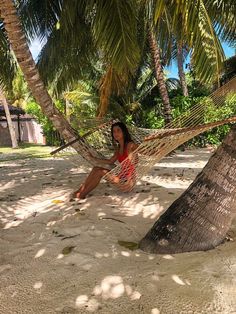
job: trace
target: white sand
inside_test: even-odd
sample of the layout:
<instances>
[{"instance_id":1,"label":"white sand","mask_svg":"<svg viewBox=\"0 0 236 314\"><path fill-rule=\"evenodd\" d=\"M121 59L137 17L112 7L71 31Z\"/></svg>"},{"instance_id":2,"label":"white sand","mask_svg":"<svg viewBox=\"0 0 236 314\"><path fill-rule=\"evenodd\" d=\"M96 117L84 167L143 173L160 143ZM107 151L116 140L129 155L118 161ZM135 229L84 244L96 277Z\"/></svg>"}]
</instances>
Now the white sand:
<instances>
[{"instance_id":1,"label":"white sand","mask_svg":"<svg viewBox=\"0 0 236 314\"><path fill-rule=\"evenodd\" d=\"M85 177L86 168L82 161L79 171L67 161L46 159L12 161L0 163L0 310L1 314L26 313L34 314L67 313L100 313L104 314L119 313L171 314L188 313L236 313L236 245L234 241L228 242L212 251L188 253L175 255L150 255L139 250L131 251L119 245L117 240L138 242L150 228L159 216L186 188L205 164L211 154L209 149L204 149L177 153L174 157L165 159L153 169L131 193L125 194L116 191L103 182L83 204L72 204L65 202L53 203L53 200L64 200L69 193L80 184ZM236 226L233 225L230 234L234 239ZM66 247L73 247L68 255Z\"/></svg>"}]
</instances>

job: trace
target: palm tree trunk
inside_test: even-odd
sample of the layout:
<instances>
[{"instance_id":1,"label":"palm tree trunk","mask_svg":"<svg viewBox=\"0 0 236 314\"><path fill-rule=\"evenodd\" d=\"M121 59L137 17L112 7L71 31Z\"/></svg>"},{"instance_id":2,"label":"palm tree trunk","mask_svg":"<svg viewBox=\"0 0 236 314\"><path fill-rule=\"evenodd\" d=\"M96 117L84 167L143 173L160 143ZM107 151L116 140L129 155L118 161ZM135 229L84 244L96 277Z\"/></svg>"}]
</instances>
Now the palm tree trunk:
<instances>
[{"instance_id":1,"label":"palm tree trunk","mask_svg":"<svg viewBox=\"0 0 236 314\"><path fill-rule=\"evenodd\" d=\"M101 79L100 84L99 91L100 95L100 99L97 117L100 118L104 117L108 109L109 101L111 94L111 88L113 76L113 70L112 66L109 66L106 72Z\"/></svg>"},{"instance_id":2,"label":"palm tree trunk","mask_svg":"<svg viewBox=\"0 0 236 314\"><path fill-rule=\"evenodd\" d=\"M17 142L16 135L12 121L9 109L8 104L3 91L0 86L0 102L2 102L5 112L8 125L10 135L12 144L12 148L18 148L18 144Z\"/></svg>"},{"instance_id":3,"label":"palm tree trunk","mask_svg":"<svg viewBox=\"0 0 236 314\"><path fill-rule=\"evenodd\" d=\"M71 141L78 136L69 123L65 118L59 111L55 106L42 81L40 78L37 68L30 51L24 34L22 30L21 24L14 4L12 0L1 0L0 9L1 18L3 19L4 26L6 30L11 47L14 53L31 91L34 97L44 113L52 122L55 127L66 141ZM80 154L86 154L85 149L80 149L84 146L82 140L72 145L76 150L80 151Z\"/></svg>"},{"instance_id":4,"label":"palm tree trunk","mask_svg":"<svg viewBox=\"0 0 236 314\"><path fill-rule=\"evenodd\" d=\"M185 73L183 67L184 62L183 59L183 48L182 41L179 41L177 44L177 59L178 69L178 73L180 80L183 93L184 96L188 96L188 88L187 86Z\"/></svg>"},{"instance_id":5,"label":"palm tree trunk","mask_svg":"<svg viewBox=\"0 0 236 314\"><path fill-rule=\"evenodd\" d=\"M167 89L165 84L165 80L163 71L161 63L160 50L157 44L157 43L156 39L152 30L150 28L149 33L149 43L153 61L154 65L154 72L157 83L163 103L164 111L164 116L165 124L169 124L172 120L171 113L171 107Z\"/></svg>"},{"instance_id":6,"label":"palm tree trunk","mask_svg":"<svg viewBox=\"0 0 236 314\"><path fill-rule=\"evenodd\" d=\"M156 222L140 243L140 248L146 251L154 253L176 253L190 251L195 251L212 249L221 243L225 238L227 232L236 213L236 128L234 127L209 161L205 167L190 186L167 210Z\"/></svg>"}]
</instances>

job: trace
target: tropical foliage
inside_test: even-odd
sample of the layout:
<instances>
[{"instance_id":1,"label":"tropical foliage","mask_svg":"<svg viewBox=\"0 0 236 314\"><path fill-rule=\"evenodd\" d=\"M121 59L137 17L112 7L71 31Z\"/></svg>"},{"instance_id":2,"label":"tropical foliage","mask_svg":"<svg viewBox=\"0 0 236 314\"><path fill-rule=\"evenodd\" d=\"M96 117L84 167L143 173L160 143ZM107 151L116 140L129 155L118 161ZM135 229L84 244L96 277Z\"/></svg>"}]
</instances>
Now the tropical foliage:
<instances>
[{"instance_id":1,"label":"tropical foliage","mask_svg":"<svg viewBox=\"0 0 236 314\"><path fill-rule=\"evenodd\" d=\"M10 47L3 24L0 19L0 85L5 88L9 91L11 90L12 82L14 77L15 69L15 62L14 58L10 49Z\"/></svg>"},{"instance_id":2,"label":"tropical foliage","mask_svg":"<svg viewBox=\"0 0 236 314\"><path fill-rule=\"evenodd\" d=\"M102 96L105 108L109 97L109 115L115 117L124 117L127 122L146 127L163 127L163 103L156 85L148 44L148 30L151 25L155 34L157 42L160 48L162 67L168 64L177 57L177 42L181 42L183 47L183 54L184 60L189 52L191 56L191 67L195 77L190 83L187 78L189 89L189 97L182 97L179 82L173 87L176 81L166 80L165 85L172 84L172 88L168 88L173 118L196 103L195 97L200 97L205 95L199 88L198 78L205 82L210 79L215 80L221 69L224 56L219 39L227 40L229 44L233 44L235 37L234 27L235 23L234 15L236 6L233 0L228 2L203 0L191 1L117 1L74 0L68 1L57 0L49 1L25 0L16 2L20 16L29 40L36 38L45 44L38 59L38 65L41 75L56 97L63 97L63 114L66 107L71 117L71 122L75 127L77 119L80 121L85 117L91 118L98 114ZM2 73L2 82L12 81L12 71L14 63L5 31L1 22L0 27L0 62L4 65ZM21 106L28 102L32 103L33 99L29 94L19 71L13 83L13 99L17 105ZM208 85L206 91L206 96L208 92Z\"/></svg>"},{"instance_id":3,"label":"tropical foliage","mask_svg":"<svg viewBox=\"0 0 236 314\"><path fill-rule=\"evenodd\" d=\"M60 145L64 142L63 141L61 137L52 123L48 118L48 117L44 115L40 107L36 102L32 100L33 101L29 101L25 107L25 111L36 119L36 120L42 127L43 134L45 138L46 141L45 141L47 145ZM63 109L63 103L59 101L55 101L56 105L58 109L62 111Z\"/></svg>"},{"instance_id":4,"label":"tropical foliage","mask_svg":"<svg viewBox=\"0 0 236 314\"><path fill-rule=\"evenodd\" d=\"M76 81L89 72L89 64L93 58L103 60L104 66L103 70L105 73L107 64L111 64L115 71L124 75L135 72L142 56L145 39L146 20L151 20L156 26L156 32L162 51L171 52L173 36L184 37L184 41L191 52L192 59L197 77L206 80L215 78L215 74L221 69L224 56L217 34L228 41L233 42L232 26L236 22L232 19L227 21L226 16L231 15L235 12L235 3L231 0L229 5L224 5L224 1L209 1L205 0L189 1L172 1L168 2L162 1L105 1L84 1L80 0L66 1L52 1L52 5L47 5L47 0L42 1L39 8L36 0L21 2L20 11L23 17L25 28L30 30L30 35L39 36L46 44L39 59L39 63L46 80L53 81L55 78L58 82L60 91L71 83ZM164 58L170 59L171 55L166 52ZM181 16L182 25L178 24ZM145 12L146 18L141 17ZM142 14L138 10L142 10Z\"/></svg>"}]
</instances>

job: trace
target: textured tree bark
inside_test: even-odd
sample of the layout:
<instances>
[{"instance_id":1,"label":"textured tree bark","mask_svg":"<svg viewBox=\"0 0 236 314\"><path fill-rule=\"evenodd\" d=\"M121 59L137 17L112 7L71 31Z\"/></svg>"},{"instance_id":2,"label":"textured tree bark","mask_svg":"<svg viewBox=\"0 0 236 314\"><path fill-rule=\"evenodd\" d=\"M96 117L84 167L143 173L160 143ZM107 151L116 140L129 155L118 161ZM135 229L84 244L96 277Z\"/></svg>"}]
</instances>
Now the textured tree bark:
<instances>
[{"instance_id":1,"label":"textured tree bark","mask_svg":"<svg viewBox=\"0 0 236 314\"><path fill-rule=\"evenodd\" d=\"M165 83L164 75L161 63L160 50L158 46L154 35L151 29L149 31L149 43L153 61L154 65L154 72L157 83L163 103L164 111L164 116L165 124L169 124L172 120L171 111L171 107L169 98L167 90Z\"/></svg>"},{"instance_id":2,"label":"textured tree bark","mask_svg":"<svg viewBox=\"0 0 236 314\"><path fill-rule=\"evenodd\" d=\"M178 73L180 80L183 93L184 96L188 96L188 89L186 81L185 73L183 67L183 46L181 41L180 40L177 44L177 59L178 69Z\"/></svg>"},{"instance_id":3,"label":"textured tree bark","mask_svg":"<svg viewBox=\"0 0 236 314\"><path fill-rule=\"evenodd\" d=\"M2 102L5 112L8 125L10 135L12 144L12 148L18 148L18 143L16 138L16 134L14 129L11 117L9 109L8 104L3 91L0 86L0 101Z\"/></svg>"},{"instance_id":4,"label":"textured tree bark","mask_svg":"<svg viewBox=\"0 0 236 314\"><path fill-rule=\"evenodd\" d=\"M52 122L55 127L66 141L71 141L78 137L78 136L74 130L65 118L55 106L39 75L37 68L30 51L24 34L21 25L16 9L12 0L1 0L0 7L0 15L3 20L4 26L6 30L10 44L30 89L34 97L44 113ZM81 155L87 156L86 151L86 145L84 144L84 140L81 139L80 141L73 144L74 148L79 151Z\"/></svg>"},{"instance_id":5,"label":"textured tree bark","mask_svg":"<svg viewBox=\"0 0 236 314\"><path fill-rule=\"evenodd\" d=\"M156 222L147 234L140 242L140 248L145 251L153 253L177 253L189 251L209 250L214 248L221 243L225 238L226 234L230 227L232 220L236 213L236 129L234 126L221 145L210 159L206 166L189 187L166 211Z\"/></svg>"}]
</instances>

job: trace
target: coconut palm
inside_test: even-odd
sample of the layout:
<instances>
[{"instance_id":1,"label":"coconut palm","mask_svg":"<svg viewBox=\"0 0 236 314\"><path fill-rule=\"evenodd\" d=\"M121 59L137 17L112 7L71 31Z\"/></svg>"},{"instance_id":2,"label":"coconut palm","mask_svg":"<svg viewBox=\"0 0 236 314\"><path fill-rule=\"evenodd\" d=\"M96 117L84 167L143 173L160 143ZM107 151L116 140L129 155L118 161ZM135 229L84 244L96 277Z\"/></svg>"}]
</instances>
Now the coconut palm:
<instances>
[{"instance_id":1,"label":"coconut palm","mask_svg":"<svg viewBox=\"0 0 236 314\"><path fill-rule=\"evenodd\" d=\"M164 112L164 116L165 124L169 124L172 120L171 113L171 107L164 76L164 73L162 67L161 56L160 49L158 46L155 36L155 34L151 28L149 31L149 38L150 48L153 60L154 70L155 76L162 100L163 104Z\"/></svg>"},{"instance_id":2,"label":"coconut palm","mask_svg":"<svg viewBox=\"0 0 236 314\"><path fill-rule=\"evenodd\" d=\"M177 59L178 69L178 73L180 80L183 93L183 95L187 97L188 95L188 90L185 73L184 70L184 51L183 53L184 47L183 43L180 39L177 43Z\"/></svg>"},{"instance_id":3,"label":"coconut palm","mask_svg":"<svg viewBox=\"0 0 236 314\"><path fill-rule=\"evenodd\" d=\"M187 190L174 202L156 222L146 235L140 242L140 248L146 251L156 253L176 253L190 251L206 250L214 248L224 240L236 213L235 206L236 184L236 147L235 143L236 139L236 129L234 127L217 150L203 170L197 177Z\"/></svg>"},{"instance_id":4,"label":"coconut palm","mask_svg":"<svg viewBox=\"0 0 236 314\"><path fill-rule=\"evenodd\" d=\"M26 38L21 26L20 20L13 2L9 0L5 0L1 2L1 17L7 36L15 55L19 65L32 92L32 94L38 103L40 104L43 111L51 120L62 135L66 140L72 140L76 135L71 127L64 117L60 113L53 104L52 100L44 86L43 82L41 80L36 67L28 46Z\"/></svg>"},{"instance_id":5,"label":"coconut palm","mask_svg":"<svg viewBox=\"0 0 236 314\"><path fill-rule=\"evenodd\" d=\"M0 102L3 104L8 125L10 135L12 144L12 148L17 148L18 146L16 135L12 121L6 97L6 93L11 89L11 84L14 76L15 70L15 63L13 57L12 53L11 55L9 44L7 40L6 34L3 27L3 25L0 21Z\"/></svg>"},{"instance_id":6,"label":"coconut palm","mask_svg":"<svg viewBox=\"0 0 236 314\"><path fill-rule=\"evenodd\" d=\"M18 144L16 138L16 136L14 128L11 117L9 108L8 103L3 90L0 85L0 103L2 103L4 108L7 121L10 135L12 144L12 148L18 148Z\"/></svg>"},{"instance_id":7,"label":"coconut palm","mask_svg":"<svg viewBox=\"0 0 236 314\"><path fill-rule=\"evenodd\" d=\"M111 86L117 86L111 83L111 73L108 69L113 68L112 73L117 73L116 78L121 75L120 81L127 82L127 74L133 73L138 64L139 54L136 35L137 31L137 16L140 23L147 23L147 18L151 24L155 20L154 36L161 52L165 51L167 46L166 41L172 40L171 36L178 33L181 28L178 21L181 12L183 23L180 39L184 36L184 30L187 34L185 40L186 44L192 49L192 59L195 66L196 75L200 78L205 79L214 78L215 74L219 72L223 59L223 52L214 30L209 16L203 1L198 1L196 8L188 1L184 4L173 1L168 6L162 1L146 1L142 2L134 1L99 1L99 5L96 1L75 1L61 2L61 12L56 6L56 13L53 14L54 5L48 7L45 16L53 16L49 24L42 16L42 10L37 6L37 12L32 12L31 26L36 34L45 39L49 39L40 57L40 64L41 74L45 73L46 79L51 81L55 78L60 87L59 90L67 89L70 82L74 82L88 73L90 57L102 59L104 63L104 78L106 73L106 82ZM156 67L158 71L156 76L163 92L163 103L168 105L166 110L169 116L169 102L161 72L162 68L158 63ZM35 11L34 5L28 7L30 3L36 3L37 1L31 0L21 7L26 25L30 24L29 16L25 12ZM122 48L113 49L111 45L120 41ZM154 45L152 44L152 51L157 61L159 52L157 48L154 52ZM146 13L146 20L140 17L140 11ZM101 94L109 95L113 92L108 92L103 83L102 85L106 92ZM186 13L189 9L191 18Z\"/></svg>"},{"instance_id":8,"label":"coconut palm","mask_svg":"<svg viewBox=\"0 0 236 314\"><path fill-rule=\"evenodd\" d=\"M224 240L233 218L235 215L235 196L236 184L233 173L236 173L236 154L235 147L236 132L234 127L222 144L196 179L190 186L167 210L158 220L146 235L140 242L140 248L149 252L160 253L173 253L197 250L205 250L213 248ZM221 67L221 54L216 52L216 48L218 44L218 40L214 33L224 36L231 42L236 36L235 29L235 3L231 0L226 6L224 2L214 1L198 1L194 2L188 1L184 3L179 3L173 17L177 17L180 11L188 12L188 16L184 18L183 28L185 28L185 39L190 48L192 43L196 42L196 47L193 47L192 59L194 60L196 74L206 79L210 73L215 77L211 71L215 68L218 74ZM204 26L198 34L193 34L192 40L188 32L196 27L196 20L201 18L204 15L208 17L211 15L212 25L208 25L208 30ZM214 34L206 42L208 49L208 56L203 52L199 58L197 55L197 47L201 48L201 43L207 34ZM207 58L211 58L215 66L208 69L204 65ZM163 8L158 5L156 12L158 18ZM199 18L197 18L194 6L199 9ZM204 69L207 71L201 75L200 69ZM173 25L178 25L177 21L174 20ZM190 20L189 28L186 27ZM215 22L217 27L213 28ZM230 18L227 22L227 16ZM210 15L206 13L210 11Z\"/></svg>"}]
</instances>

